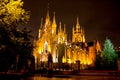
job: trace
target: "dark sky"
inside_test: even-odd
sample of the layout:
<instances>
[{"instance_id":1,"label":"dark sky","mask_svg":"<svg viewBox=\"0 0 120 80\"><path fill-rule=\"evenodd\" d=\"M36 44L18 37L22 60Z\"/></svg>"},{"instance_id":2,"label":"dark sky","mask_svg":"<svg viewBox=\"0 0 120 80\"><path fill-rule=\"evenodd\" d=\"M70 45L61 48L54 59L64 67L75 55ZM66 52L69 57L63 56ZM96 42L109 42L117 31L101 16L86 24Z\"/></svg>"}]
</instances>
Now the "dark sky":
<instances>
[{"instance_id":1,"label":"dark sky","mask_svg":"<svg viewBox=\"0 0 120 80\"><path fill-rule=\"evenodd\" d=\"M62 24L66 24L67 29L67 33L68 33L70 37L71 33L71 31L74 24L74 27L76 23L76 19L77 15L79 18L79 22L82 27L84 27L86 36L86 41L88 42L92 41L96 39L103 43L106 38L106 37L110 39L115 46L120 44L120 3L116 0L23 0L24 2L24 9L31 11L31 17L29 22L26 26L30 28L32 31L35 37L36 37L38 30L38 29L40 25L40 21L42 17L45 19L46 14L48 7L48 2L49 4L49 11L52 19L53 14L54 10L56 13L56 17L57 25L61 20Z\"/></svg>"}]
</instances>

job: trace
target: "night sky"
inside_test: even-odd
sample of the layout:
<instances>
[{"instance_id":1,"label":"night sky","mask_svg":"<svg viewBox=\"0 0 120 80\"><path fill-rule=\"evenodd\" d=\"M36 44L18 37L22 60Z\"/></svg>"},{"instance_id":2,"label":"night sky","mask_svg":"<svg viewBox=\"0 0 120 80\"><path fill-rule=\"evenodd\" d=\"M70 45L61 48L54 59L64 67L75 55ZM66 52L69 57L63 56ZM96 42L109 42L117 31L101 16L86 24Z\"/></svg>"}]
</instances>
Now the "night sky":
<instances>
[{"instance_id":1,"label":"night sky","mask_svg":"<svg viewBox=\"0 0 120 80\"><path fill-rule=\"evenodd\" d=\"M76 25L76 19L77 15L79 18L79 22L82 27L84 27L86 36L86 41L89 42L94 40L98 40L103 44L106 37L112 40L110 41L116 46L120 45L120 3L116 0L23 0L24 2L24 7L22 7L26 10L31 11L31 16L30 20L26 26L27 27L31 30L34 35L34 39L37 35L38 29L40 27L40 23L42 16L44 20L48 9L48 2L49 4L49 10L51 18L52 18L54 11L56 14L56 21L58 25L61 20L62 24L62 25L66 24L68 36L68 38L71 38L71 33L72 27Z\"/></svg>"}]
</instances>

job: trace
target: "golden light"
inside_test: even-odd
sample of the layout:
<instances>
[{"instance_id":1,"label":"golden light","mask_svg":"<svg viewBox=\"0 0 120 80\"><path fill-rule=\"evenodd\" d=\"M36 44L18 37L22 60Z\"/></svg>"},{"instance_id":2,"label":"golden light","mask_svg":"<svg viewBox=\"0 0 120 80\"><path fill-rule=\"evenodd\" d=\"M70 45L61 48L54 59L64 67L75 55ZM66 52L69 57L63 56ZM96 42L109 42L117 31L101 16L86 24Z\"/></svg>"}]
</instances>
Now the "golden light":
<instances>
[{"instance_id":1,"label":"golden light","mask_svg":"<svg viewBox=\"0 0 120 80\"><path fill-rule=\"evenodd\" d=\"M71 64L71 59L67 59L68 63Z\"/></svg>"},{"instance_id":2,"label":"golden light","mask_svg":"<svg viewBox=\"0 0 120 80\"><path fill-rule=\"evenodd\" d=\"M91 63L89 60L87 64L90 65Z\"/></svg>"},{"instance_id":3,"label":"golden light","mask_svg":"<svg viewBox=\"0 0 120 80\"><path fill-rule=\"evenodd\" d=\"M38 53L41 54L41 50L39 48Z\"/></svg>"},{"instance_id":4,"label":"golden light","mask_svg":"<svg viewBox=\"0 0 120 80\"><path fill-rule=\"evenodd\" d=\"M62 62L63 63L67 62L66 61L64 56L63 55Z\"/></svg>"},{"instance_id":5,"label":"golden light","mask_svg":"<svg viewBox=\"0 0 120 80\"><path fill-rule=\"evenodd\" d=\"M52 30L52 35L54 32L54 30Z\"/></svg>"},{"instance_id":6,"label":"golden light","mask_svg":"<svg viewBox=\"0 0 120 80\"><path fill-rule=\"evenodd\" d=\"M60 50L56 48L58 44L59 46L60 42L61 44L64 43L65 43L66 47L64 47L65 49L64 48L64 53L62 59L62 63L70 63L68 64L75 63L76 65L76 60L79 60L81 65L90 65L94 62L95 56L95 49L96 51L95 47L96 48L98 48L99 51L100 47L99 49L99 43L98 42L97 47L95 46L97 45L93 46L95 45L89 47L85 41L85 37L84 33L80 34L76 32L78 31L73 31L73 37L72 35L73 40L71 42L67 43L67 39L66 35L68 35L62 31L61 26L60 27L59 31L58 29L58 34L56 34L56 28L53 27L55 26L50 25L50 20L48 16L47 19L46 19L44 27L41 32L45 30L46 30L45 33L41 33L41 36L38 41L39 44L37 44L38 48L37 46L37 53L41 54L42 56L42 61L46 61L46 52L45 52L47 49L48 53L51 53L53 58L53 62L58 62L58 58L61 51L57 51ZM85 43L85 45L85 47L81 47L81 45L75 45L73 44L72 46L72 42L75 43L76 43L75 40L77 40L83 43ZM75 35L79 35L77 34L82 35L82 37L78 37ZM54 34L56 35L51 35L51 33ZM50 28L48 30L48 27L52 27ZM44 53L43 55L40 53ZM36 41L35 45L37 43ZM55 42L55 44L52 43ZM88 49L88 50L86 49L87 47ZM85 70L85 67L84 68Z\"/></svg>"},{"instance_id":7,"label":"golden light","mask_svg":"<svg viewBox=\"0 0 120 80\"><path fill-rule=\"evenodd\" d=\"M63 42L65 38L63 36Z\"/></svg>"}]
</instances>

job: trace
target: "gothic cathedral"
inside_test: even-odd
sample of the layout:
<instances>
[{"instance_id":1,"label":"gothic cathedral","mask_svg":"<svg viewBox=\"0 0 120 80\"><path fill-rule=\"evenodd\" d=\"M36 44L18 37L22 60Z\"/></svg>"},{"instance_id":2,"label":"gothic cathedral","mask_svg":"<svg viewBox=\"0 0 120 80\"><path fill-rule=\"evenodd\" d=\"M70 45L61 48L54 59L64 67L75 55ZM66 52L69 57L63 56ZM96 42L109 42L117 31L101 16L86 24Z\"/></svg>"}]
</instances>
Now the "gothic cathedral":
<instances>
[{"instance_id":1,"label":"gothic cathedral","mask_svg":"<svg viewBox=\"0 0 120 80\"><path fill-rule=\"evenodd\" d=\"M55 16L55 12L52 19L51 21L51 19L48 10L45 21L44 22L42 18L40 27L38 31L38 36L36 40L34 40L34 44L35 48L34 49L33 54L35 58L35 62L37 63L41 62L45 62L47 61L47 57L49 53L51 54L53 59L53 63L57 63L61 60L62 63L76 63L76 60L79 60L81 65L81 69L84 69L86 65L93 65L94 67L94 62L96 55L98 51L101 51L101 48L99 42L96 40L92 42L86 42L85 39L85 33L84 28L80 26L78 16L77 18L76 25L72 30L72 39L69 43L67 39L68 34L66 32L66 28L65 24L63 29L61 22L57 25ZM60 45L61 43L62 45L62 46ZM59 59L60 57L61 59Z\"/></svg>"}]
</instances>

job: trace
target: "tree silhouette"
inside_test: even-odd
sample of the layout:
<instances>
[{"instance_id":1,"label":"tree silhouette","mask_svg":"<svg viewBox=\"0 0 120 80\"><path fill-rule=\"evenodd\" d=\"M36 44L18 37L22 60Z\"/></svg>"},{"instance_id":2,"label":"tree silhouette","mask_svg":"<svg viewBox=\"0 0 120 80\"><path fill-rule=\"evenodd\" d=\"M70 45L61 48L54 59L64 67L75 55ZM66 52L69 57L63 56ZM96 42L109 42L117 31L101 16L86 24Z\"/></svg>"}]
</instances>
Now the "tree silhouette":
<instances>
[{"instance_id":1,"label":"tree silhouette","mask_svg":"<svg viewBox=\"0 0 120 80\"><path fill-rule=\"evenodd\" d=\"M102 69L101 64L102 66L101 62L102 64L102 58L101 53L102 55L101 51L98 51L96 55L95 64L95 69Z\"/></svg>"}]
</instances>

